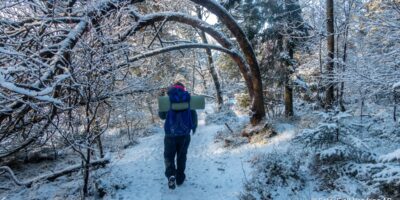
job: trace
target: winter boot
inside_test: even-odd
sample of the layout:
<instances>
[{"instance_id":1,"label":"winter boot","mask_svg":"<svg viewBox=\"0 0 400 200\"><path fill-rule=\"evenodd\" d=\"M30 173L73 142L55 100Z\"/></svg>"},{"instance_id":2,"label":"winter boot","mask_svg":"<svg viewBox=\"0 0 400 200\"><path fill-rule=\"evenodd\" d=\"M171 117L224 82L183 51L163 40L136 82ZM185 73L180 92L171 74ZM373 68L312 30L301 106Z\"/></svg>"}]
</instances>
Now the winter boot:
<instances>
[{"instance_id":1,"label":"winter boot","mask_svg":"<svg viewBox=\"0 0 400 200\"><path fill-rule=\"evenodd\" d=\"M181 175L178 174L176 179L176 183L178 186L182 185L185 180L186 177L184 173L180 174Z\"/></svg>"},{"instance_id":2,"label":"winter boot","mask_svg":"<svg viewBox=\"0 0 400 200\"><path fill-rule=\"evenodd\" d=\"M176 185L176 184L175 180L176 182L175 176L171 176L170 178L169 176L168 183L168 187L171 189L175 189Z\"/></svg>"}]
</instances>

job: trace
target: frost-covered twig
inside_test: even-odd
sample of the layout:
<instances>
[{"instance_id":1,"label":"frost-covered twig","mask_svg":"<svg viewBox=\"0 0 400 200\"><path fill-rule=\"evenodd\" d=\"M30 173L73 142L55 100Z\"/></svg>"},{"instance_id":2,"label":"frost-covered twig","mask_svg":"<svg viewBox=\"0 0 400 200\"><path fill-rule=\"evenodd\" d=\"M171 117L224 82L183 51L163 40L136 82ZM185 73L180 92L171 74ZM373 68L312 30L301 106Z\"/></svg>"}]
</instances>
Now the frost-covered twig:
<instances>
[{"instance_id":1,"label":"frost-covered twig","mask_svg":"<svg viewBox=\"0 0 400 200\"><path fill-rule=\"evenodd\" d=\"M14 182L15 183L19 186L27 186L29 185L30 187L30 183L29 182L25 182L21 181L17 178L12 170L7 166L2 166L1 165L0 170L2 170L6 172L10 175L10 177Z\"/></svg>"},{"instance_id":2,"label":"frost-covered twig","mask_svg":"<svg viewBox=\"0 0 400 200\"><path fill-rule=\"evenodd\" d=\"M220 46L208 44L192 43L184 43L186 44L182 44L174 45L163 48L152 50L138 55L131 58L130 58L128 62L131 63L141 59L145 58L164 53L171 51L189 48L197 48L212 49L220 51L226 53L230 55L235 55L236 57L236 54L228 49L224 48Z\"/></svg>"},{"instance_id":3,"label":"frost-covered twig","mask_svg":"<svg viewBox=\"0 0 400 200\"><path fill-rule=\"evenodd\" d=\"M162 12L151 14L141 15L135 11L131 11L132 15L137 19L137 23L119 37L124 39L135 34L139 30L143 28L151 25L159 21L164 21L167 17L169 21L173 21L192 26L199 29L203 31L212 37L223 47L229 50L234 53L232 59L237 63L245 81L251 95L253 92L252 75L249 69L249 65L244 57L241 52L235 49L234 45L224 34L217 30L212 26L201 20L195 17L186 14L174 12Z\"/></svg>"},{"instance_id":4,"label":"frost-covered twig","mask_svg":"<svg viewBox=\"0 0 400 200\"><path fill-rule=\"evenodd\" d=\"M34 183L43 180L47 180L51 181L61 176L63 176L77 171L81 169L82 165L81 164L77 164L69 167L62 170L60 170L50 174L45 174L31 179L26 181L22 181L17 178L12 170L7 166L2 166L1 165L0 170L7 172L10 176L10 177L16 185L29 187ZM98 160L90 162L90 166L93 167L98 166L102 166L109 163L111 159L106 158Z\"/></svg>"}]
</instances>

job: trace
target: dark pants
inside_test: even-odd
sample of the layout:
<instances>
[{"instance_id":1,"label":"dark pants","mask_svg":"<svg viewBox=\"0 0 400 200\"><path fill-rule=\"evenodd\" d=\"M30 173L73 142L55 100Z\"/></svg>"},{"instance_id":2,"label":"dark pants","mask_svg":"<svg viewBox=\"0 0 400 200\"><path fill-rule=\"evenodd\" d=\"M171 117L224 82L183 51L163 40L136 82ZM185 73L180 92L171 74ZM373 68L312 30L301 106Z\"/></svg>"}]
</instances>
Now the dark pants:
<instances>
[{"instance_id":1,"label":"dark pants","mask_svg":"<svg viewBox=\"0 0 400 200\"><path fill-rule=\"evenodd\" d=\"M166 170L165 171L165 175L168 179L171 176L176 176L177 185L183 183L185 176L186 158L187 152L190 142L190 135L184 135L186 136L167 137L167 135L164 139L164 157ZM175 155L177 157L176 168L175 165Z\"/></svg>"}]
</instances>

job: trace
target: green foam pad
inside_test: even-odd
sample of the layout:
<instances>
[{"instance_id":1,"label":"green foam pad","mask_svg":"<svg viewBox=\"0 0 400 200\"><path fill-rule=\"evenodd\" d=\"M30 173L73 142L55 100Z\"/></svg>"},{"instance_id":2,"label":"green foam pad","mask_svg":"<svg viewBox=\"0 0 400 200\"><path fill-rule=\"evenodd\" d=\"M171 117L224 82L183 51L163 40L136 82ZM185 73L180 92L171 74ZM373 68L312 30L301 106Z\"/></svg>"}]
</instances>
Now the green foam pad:
<instances>
[{"instance_id":1,"label":"green foam pad","mask_svg":"<svg viewBox=\"0 0 400 200\"><path fill-rule=\"evenodd\" d=\"M191 96L190 104L190 108L193 110L198 109L204 109L205 107L205 100L204 96ZM167 96L159 96L158 99L159 111L161 112L165 112L169 110L170 104L169 97ZM173 103L172 106L172 110L184 110L188 108L189 104L186 102L182 103Z\"/></svg>"}]
</instances>

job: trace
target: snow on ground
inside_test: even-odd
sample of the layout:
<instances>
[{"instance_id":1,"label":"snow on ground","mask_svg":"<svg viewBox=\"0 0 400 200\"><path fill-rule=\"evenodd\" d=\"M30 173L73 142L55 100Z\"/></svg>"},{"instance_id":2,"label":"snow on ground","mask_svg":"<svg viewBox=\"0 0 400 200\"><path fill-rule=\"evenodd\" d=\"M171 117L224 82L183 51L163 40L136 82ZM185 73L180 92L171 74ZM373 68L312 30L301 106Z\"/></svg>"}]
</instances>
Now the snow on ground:
<instances>
[{"instance_id":1,"label":"snow on ground","mask_svg":"<svg viewBox=\"0 0 400 200\"><path fill-rule=\"evenodd\" d=\"M285 151L289 146L289 142L294 136L295 130L293 125L283 123L275 125L278 135L263 143L251 143L232 148L224 148L221 142L215 142L215 134L226 127L222 125L217 125L213 123L206 124L205 120L199 120L199 126L196 134L192 136L188 152L186 173L187 177L185 183L174 190L170 190L167 186L167 180L164 175L163 143L164 135L163 129L159 129L157 133L139 139L139 144L127 149L111 153L111 162L106 168L93 171L91 177L91 182L98 183L105 186L107 192L103 199L111 199L166 200L212 200L237 199L239 194L243 191L245 182L251 178L253 170L249 161L259 155L281 150ZM27 199L80 199L79 189L82 185L81 174L74 174L70 176L61 177L52 182L45 182L37 184L30 188L17 187L0 194L0 200ZM200 118L205 118L205 112L200 112ZM89 199L97 199L96 194ZM91 187L97 187L95 183ZM241 118L242 121L248 118Z\"/></svg>"},{"instance_id":2,"label":"snow on ground","mask_svg":"<svg viewBox=\"0 0 400 200\"><path fill-rule=\"evenodd\" d=\"M248 161L256 154L287 147L287 141L294 135L293 126L287 124L279 127L280 134L266 144L246 144L234 149L229 149L223 148L221 143L214 143L214 137L217 131L225 128L221 125L199 125L198 131L191 139L191 143L189 147L186 173L187 178L184 184L174 190L167 189L167 181L164 175L163 148L163 133L157 134L141 139L139 145L127 150L123 156L119 159L115 158L111 165L113 176L128 180L126 188L117 192L116 196L107 197L104 199L135 199L150 200L154 199L167 200L205 200L203 199L213 200L236 199L243 189L243 185L252 170Z\"/></svg>"},{"instance_id":3,"label":"snow on ground","mask_svg":"<svg viewBox=\"0 0 400 200\"><path fill-rule=\"evenodd\" d=\"M223 142L215 142L215 137L219 131L225 129L224 125L217 124L211 120L205 121L206 115L213 112L208 110L200 112L200 124L196 133L191 139L191 143L189 147L186 173L187 179L183 185L173 190L168 189L166 179L164 175L163 142L164 134L161 128L157 129L154 134L140 139L138 144L127 149L111 152L112 161L106 168L93 171L90 181L104 184L107 192L103 199L173 200L218 200L237 199L245 190L245 183L255 176L261 177L257 172L257 166L253 165L255 160L264 158L277 160L275 164L284 165L284 169L291 169L292 162L285 162L297 159L303 160L297 174L304 178L305 183L302 191L293 192L292 196L287 196L287 189L277 186L272 199L283 199L294 198L303 199L336 197L352 197L356 194L362 183L348 176L339 177L335 183L344 186L345 190L324 191L316 190L320 184L309 168L313 152L303 148L306 141L291 140L296 136L302 135L305 129L318 130L330 116L323 113L315 113L301 114L299 119L292 121L288 120L276 121L273 126L278 134L265 142L243 144L233 148L223 148ZM341 123L334 127L332 122L323 127L337 128L352 127L356 132L350 132L346 141L353 143L357 148L369 150L383 162L394 162L399 159L398 143L390 142L394 137L387 138L386 135L391 136L397 132L392 122L380 121L380 119L392 120L388 113L374 108L379 112L371 117L360 118L344 113L335 114L332 119ZM11 199L79 199L79 191L81 187L81 174L74 174L70 176L61 177L52 182L45 182L36 184L31 188L16 187L8 190L0 190L0 200ZM388 163L388 167L380 173L376 173L372 178L386 180L387 174L398 173L398 166L394 163ZM335 155L342 151L341 146L335 146L334 148L322 149L318 150L323 155ZM241 123L241 120L248 120L239 117L239 121L231 122L232 126ZM364 163L357 163L362 167L376 164ZM116 135L116 130L110 130L109 134ZM90 199L98 199L95 193ZM271 169L267 166L260 165L264 169ZM228 120L229 117L224 116L222 120ZM399 176L394 176L393 179L397 180ZM298 183L294 179L294 184ZM23 177L20 173L19 177Z\"/></svg>"}]
</instances>

